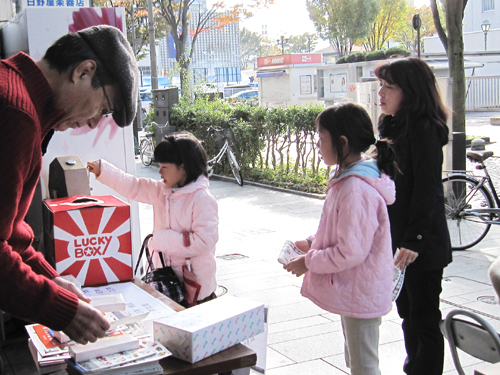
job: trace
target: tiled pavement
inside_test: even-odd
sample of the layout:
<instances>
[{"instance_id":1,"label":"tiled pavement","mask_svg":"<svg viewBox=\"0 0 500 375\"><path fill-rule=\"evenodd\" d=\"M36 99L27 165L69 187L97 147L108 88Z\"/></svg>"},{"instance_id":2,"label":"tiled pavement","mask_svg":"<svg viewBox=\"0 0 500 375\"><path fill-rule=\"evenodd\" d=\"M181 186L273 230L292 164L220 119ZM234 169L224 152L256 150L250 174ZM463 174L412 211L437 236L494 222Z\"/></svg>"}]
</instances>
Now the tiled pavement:
<instances>
[{"instance_id":1,"label":"tiled pavement","mask_svg":"<svg viewBox=\"0 0 500 375\"><path fill-rule=\"evenodd\" d=\"M343 337L338 316L324 311L300 295L301 278L288 274L276 260L283 241L304 238L316 230L323 203L321 199L286 193L249 185L241 187L233 182L212 180L211 191L218 200L220 221L220 238L217 248L218 283L227 289L230 294L263 302L269 306L269 317L266 374L275 375L348 374L343 357ZM500 253L500 227L493 227L487 237L478 245L468 250L454 253L454 261L445 271L445 279L443 283L442 308L443 315L455 308L470 309L481 314L500 332L500 305L492 304L494 293L487 275L488 267ZM379 354L381 371L384 375L401 374L405 352L400 320L395 308L382 319ZM29 365L30 358L23 345L11 345L2 347L2 357L10 361L7 374L34 374L34 367ZM500 143L500 127L489 126L489 118L498 114L468 114L467 133L488 136ZM152 226L152 208L140 204L141 234L146 235ZM462 355L462 362L468 374L473 374L473 369L485 365L473 358ZM158 177L156 166L145 167L137 163L137 175ZM456 374L448 347L446 349L445 374ZM500 156L500 145L493 144L486 146Z\"/></svg>"},{"instance_id":2,"label":"tiled pavement","mask_svg":"<svg viewBox=\"0 0 500 375\"><path fill-rule=\"evenodd\" d=\"M247 185L240 187L233 182L211 181L211 191L218 200L220 221L220 238L217 248L218 283L228 289L230 294L263 302L269 306L269 325L266 373L272 375L348 374L343 355L343 337L338 316L324 311L300 295L301 278L288 274L276 260L283 241L304 238L316 230L323 203L321 199L300 196ZM500 305L492 304L494 293L486 272L493 260L500 255L500 227L493 227L488 235L479 245L466 251L454 252L454 261L445 271L445 279L443 283L442 304L443 317L454 308L467 308L479 313L500 331ZM382 375L403 374L402 366L405 356L403 336L400 325L401 321L394 308L383 320L380 339L380 364ZM490 135L493 141L500 140L500 127L489 126L489 117L497 114L471 114L467 130L469 134ZM467 374L472 374L474 369L485 365L479 361L465 355L461 358ZM445 374L456 374L449 350L446 347ZM486 149L493 149L500 157L500 145L491 144ZM138 174L145 173L147 169L138 164ZM240 254L227 260L223 255ZM497 161L493 160L490 168L494 171ZM142 212L147 212L148 208L141 205Z\"/></svg>"}]
</instances>

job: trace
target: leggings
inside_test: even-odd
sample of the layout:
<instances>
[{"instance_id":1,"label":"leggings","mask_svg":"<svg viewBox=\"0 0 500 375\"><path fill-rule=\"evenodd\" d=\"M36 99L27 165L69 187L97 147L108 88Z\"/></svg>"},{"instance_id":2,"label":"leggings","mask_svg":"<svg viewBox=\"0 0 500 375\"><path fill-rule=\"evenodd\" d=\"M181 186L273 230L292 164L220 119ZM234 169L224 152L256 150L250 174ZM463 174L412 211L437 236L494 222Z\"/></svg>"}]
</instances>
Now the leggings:
<instances>
[{"instance_id":1,"label":"leggings","mask_svg":"<svg viewBox=\"0 0 500 375\"><path fill-rule=\"evenodd\" d=\"M381 323L381 318L363 319L342 316L341 319L345 342L345 358L347 367L351 369L351 375L380 375L378 354L379 336L379 327Z\"/></svg>"}]
</instances>

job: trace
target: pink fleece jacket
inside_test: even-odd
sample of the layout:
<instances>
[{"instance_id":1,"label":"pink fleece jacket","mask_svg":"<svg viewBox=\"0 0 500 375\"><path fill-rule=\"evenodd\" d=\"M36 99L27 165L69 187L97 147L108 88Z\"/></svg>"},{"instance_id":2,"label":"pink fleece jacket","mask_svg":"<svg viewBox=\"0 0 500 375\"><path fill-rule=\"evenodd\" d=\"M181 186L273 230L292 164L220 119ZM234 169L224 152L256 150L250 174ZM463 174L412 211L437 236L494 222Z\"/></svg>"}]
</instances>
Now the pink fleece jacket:
<instances>
[{"instance_id":1,"label":"pink fleece jacket","mask_svg":"<svg viewBox=\"0 0 500 375\"><path fill-rule=\"evenodd\" d=\"M208 190L209 184L209 179L202 175L192 182L181 188L175 189L167 188L162 181L148 178L138 178L122 171L106 161L101 160L101 173L97 180L107 185L126 198L153 205L154 217L153 236L149 243L149 248L154 251L153 260L156 267L161 267L158 255L159 250L163 253L165 262L173 268L178 277L182 280L182 266L186 263L186 259L190 257L192 270L201 288L198 300L208 297L217 288L216 275L215 246L218 240L218 207L215 199ZM184 232L189 233L189 240L184 238Z\"/></svg>"},{"instance_id":2,"label":"pink fleece jacket","mask_svg":"<svg viewBox=\"0 0 500 375\"><path fill-rule=\"evenodd\" d=\"M395 201L395 189L393 181L384 173L380 178L363 177L355 174L351 174L331 181L317 232L312 243L311 249L306 256L306 264L308 271L305 275L301 293L320 307L330 312L345 316L368 319L383 316L391 310L392 300L392 287L393 261L387 205Z\"/></svg>"}]
</instances>

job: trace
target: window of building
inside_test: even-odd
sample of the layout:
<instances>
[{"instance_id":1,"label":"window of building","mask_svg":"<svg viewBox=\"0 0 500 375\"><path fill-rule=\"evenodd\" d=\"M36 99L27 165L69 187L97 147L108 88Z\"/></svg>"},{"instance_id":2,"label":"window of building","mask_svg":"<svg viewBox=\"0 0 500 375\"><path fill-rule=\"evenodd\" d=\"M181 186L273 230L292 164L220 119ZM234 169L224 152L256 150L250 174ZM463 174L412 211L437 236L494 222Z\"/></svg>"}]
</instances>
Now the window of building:
<instances>
[{"instance_id":1,"label":"window of building","mask_svg":"<svg viewBox=\"0 0 500 375\"><path fill-rule=\"evenodd\" d=\"M221 67L219 68L215 68L217 82L237 82L241 81L241 72L239 67Z\"/></svg>"},{"instance_id":2,"label":"window of building","mask_svg":"<svg viewBox=\"0 0 500 375\"><path fill-rule=\"evenodd\" d=\"M494 4L495 0L482 0L483 10L483 12L486 11L494 10L495 9Z\"/></svg>"},{"instance_id":3,"label":"window of building","mask_svg":"<svg viewBox=\"0 0 500 375\"><path fill-rule=\"evenodd\" d=\"M361 82L361 78L363 75L363 68L358 66L357 68L356 66L356 76L357 82Z\"/></svg>"},{"instance_id":4,"label":"window of building","mask_svg":"<svg viewBox=\"0 0 500 375\"><path fill-rule=\"evenodd\" d=\"M310 75L301 75L300 78L300 94L303 95L308 95L312 94L312 76Z\"/></svg>"}]
</instances>

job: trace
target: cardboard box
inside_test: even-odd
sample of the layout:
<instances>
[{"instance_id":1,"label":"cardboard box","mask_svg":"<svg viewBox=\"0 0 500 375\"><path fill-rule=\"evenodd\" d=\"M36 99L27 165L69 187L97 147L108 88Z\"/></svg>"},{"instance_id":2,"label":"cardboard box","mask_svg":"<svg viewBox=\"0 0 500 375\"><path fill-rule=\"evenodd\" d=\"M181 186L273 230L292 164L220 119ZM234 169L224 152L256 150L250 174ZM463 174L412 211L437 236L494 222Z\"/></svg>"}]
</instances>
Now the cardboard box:
<instances>
[{"instance_id":1,"label":"cardboard box","mask_svg":"<svg viewBox=\"0 0 500 375\"><path fill-rule=\"evenodd\" d=\"M171 352L173 356L191 363L197 362L230 347L259 334L264 331L264 304L227 295L158 320L154 322L154 339L162 344Z\"/></svg>"},{"instance_id":2,"label":"cardboard box","mask_svg":"<svg viewBox=\"0 0 500 375\"><path fill-rule=\"evenodd\" d=\"M81 344L77 344L69 346L69 353L72 359L76 362L81 362L98 357L130 350L134 350L139 348L139 339L136 338L129 334L123 334L121 335L101 338L93 343Z\"/></svg>"},{"instance_id":3,"label":"cardboard box","mask_svg":"<svg viewBox=\"0 0 500 375\"><path fill-rule=\"evenodd\" d=\"M75 196L63 198L44 200L44 245L45 255L48 260L61 275L72 275L84 286L90 286L122 281L132 280L132 258L130 224L130 208L128 204L113 196Z\"/></svg>"}]
</instances>

